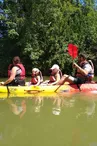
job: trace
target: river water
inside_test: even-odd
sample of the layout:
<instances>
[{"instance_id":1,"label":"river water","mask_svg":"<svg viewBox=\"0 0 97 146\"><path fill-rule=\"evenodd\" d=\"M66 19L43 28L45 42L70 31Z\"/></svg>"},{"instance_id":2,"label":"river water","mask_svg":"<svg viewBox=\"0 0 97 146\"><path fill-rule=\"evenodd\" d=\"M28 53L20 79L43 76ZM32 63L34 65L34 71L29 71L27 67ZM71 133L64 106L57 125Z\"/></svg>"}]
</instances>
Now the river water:
<instances>
[{"instance_id":1,"label":"river water","mask_svg":"<svg viewBox=\"0 0 97 146\"><path fill-rule=\"evenodd\" d=\"M29 95L25 97L9 96L9 97L2 95L0 97L0 146L97 146L97 95L93 93L85 93L77 93L75 94L53 95L48 96L30 95Z\"/></svg>"}]
</instances>

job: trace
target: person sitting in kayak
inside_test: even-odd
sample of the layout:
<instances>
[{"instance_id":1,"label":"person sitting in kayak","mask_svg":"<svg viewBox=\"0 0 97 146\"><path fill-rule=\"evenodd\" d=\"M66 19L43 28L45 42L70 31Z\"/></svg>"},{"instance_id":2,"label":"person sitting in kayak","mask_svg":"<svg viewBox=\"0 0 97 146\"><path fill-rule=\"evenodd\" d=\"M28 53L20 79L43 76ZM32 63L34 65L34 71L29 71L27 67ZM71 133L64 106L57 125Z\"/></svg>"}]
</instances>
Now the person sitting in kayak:
<instances>
[{"instance_id":1,"label":"person sitting in kayak","mask_svg":"<svg viewBox=\"0 0 97 146\"><path fill-rule=\"evenodd\" d=\"M58 65L56 64L54 64L50 69L50 76L49 80L48 85L56 85L61 78L62 77L62 73Z\"/></svg>"},{"instance_id":2,"label":"person sitting in kayak","mask_svg":"<svg viewBox=\"0 0 97 146\"><path fill-rule=\"evenodd\" d=\"M8 70L10 70L10 71L8 75L9 76L8 80L6 80L3 84L3 85L14 86L19 86L17 85L24 86L25 84L25 68L21 62L19 56L15 56L13 59L13 64L12 65L14 66L9 66L12 68Z\"/></svg>"},{"instance_id":3,"label":"person sitting in kayak","mask_svg":"<svg viewBox=\"0 0 97 146\"><path fill-rule=\"evenodd\" d=\"M42 73L38 68L33 68L32 71L32 78L30 82L30 85L39 85L43 82L43 78Z\"/></svg>"},{"instance_id":4,"label":"person sitting in kayak","mask_svg":"<svg viewBox=\"0 0 97 146\"><path fill-rule=\"evenodd\" d=\"M92 82L93 74L94 71L92 67L87 60L85 55L84 54L80 54L78 57L78 60L79 64L74 63L76 62L73 63L73 67L76 68L76 73L74 77L66 74L63 75L61 79L57 84L57 85L61 85L65 83L66 81L70 83L79 84L81 84L89 81L91 77L91 80Z\"/></svg>"}]
</instances>

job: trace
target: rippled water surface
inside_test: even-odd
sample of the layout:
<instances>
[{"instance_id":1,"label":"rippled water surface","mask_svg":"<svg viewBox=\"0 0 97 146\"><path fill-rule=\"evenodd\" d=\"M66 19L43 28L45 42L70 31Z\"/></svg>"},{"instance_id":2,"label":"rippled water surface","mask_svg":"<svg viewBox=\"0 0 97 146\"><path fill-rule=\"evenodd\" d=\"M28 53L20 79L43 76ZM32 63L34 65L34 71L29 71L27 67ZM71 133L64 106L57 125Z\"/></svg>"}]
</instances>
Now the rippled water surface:
<instances>
[{"instance_id":1,"label":"rippled water surface","mask_svg":"<svg viewBox=\"0 0 97 146\"><path fill-rule=\"evenodd\" d=\"M71 94L65 95L53 95L47 96L32 95L24 97L9 96L1 95L0 102L0 146L97 146L97 95L93 93L94 94L86 94L76 93L78 94L69 95Z\"/></svg>"}]
</instances>

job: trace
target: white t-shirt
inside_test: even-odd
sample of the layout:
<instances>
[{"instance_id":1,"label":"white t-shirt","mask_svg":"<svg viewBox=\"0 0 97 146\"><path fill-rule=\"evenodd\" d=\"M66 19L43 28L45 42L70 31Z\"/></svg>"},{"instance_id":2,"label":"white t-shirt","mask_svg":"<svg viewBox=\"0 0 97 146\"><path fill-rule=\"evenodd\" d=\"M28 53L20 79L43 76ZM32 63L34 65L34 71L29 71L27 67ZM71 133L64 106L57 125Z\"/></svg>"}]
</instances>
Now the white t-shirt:
<instances>
[{"instance_id":1,"label":"white t-shirt","mask_svg":"<svg viewBox=\"0 0 97 146\"><path fill-rule=\"evenodd\" d=\"M90 64L88 64L88 63L84 65L83 69L84 69L89 73L93 73L93 70Z\"/></svg>"}]
</instances>

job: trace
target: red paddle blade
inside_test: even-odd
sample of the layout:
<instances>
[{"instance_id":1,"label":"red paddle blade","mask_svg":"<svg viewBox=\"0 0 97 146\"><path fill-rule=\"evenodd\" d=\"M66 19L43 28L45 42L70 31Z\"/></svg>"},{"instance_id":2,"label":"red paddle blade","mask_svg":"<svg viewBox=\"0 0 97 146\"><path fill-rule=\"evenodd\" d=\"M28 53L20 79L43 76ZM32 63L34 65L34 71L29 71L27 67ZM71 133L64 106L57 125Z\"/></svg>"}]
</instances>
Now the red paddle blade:
<instances>
[{"instance_id":1,"label":"red paddle blade","mask_svg":"<svg viewBox=\"0 0 97 146\"><path fill-rule=\"evenodd\" d=\"M68 52L69 54L73 59L77 57L78 55L78 50L77 46L73 45L74 44L69 44L68 47Z\"/></svg>"}]
</instances>

